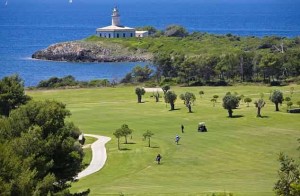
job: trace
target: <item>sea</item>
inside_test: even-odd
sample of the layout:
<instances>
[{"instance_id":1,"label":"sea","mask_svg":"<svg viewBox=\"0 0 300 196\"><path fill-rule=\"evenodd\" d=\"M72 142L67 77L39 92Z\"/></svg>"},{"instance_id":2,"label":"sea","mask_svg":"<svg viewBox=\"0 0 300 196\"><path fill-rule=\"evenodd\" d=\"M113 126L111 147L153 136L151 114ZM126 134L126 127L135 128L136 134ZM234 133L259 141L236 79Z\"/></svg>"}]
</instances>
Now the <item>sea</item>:
<instances>
[{"instance_id":1,"label":"sea","mask_svg":"<svg viewBox=\"0 0 300 196\"><path fill-rule=\"evenodd\" d=\"M96 28L110 25L113 6L118 6L121 16L121 23L126 26L137 27L149 25L161 30L172 24L182 25L190 32L200 31L216 34L225 34L229 33L241 36L256 36L261 37L274 35L284 37L293 37L300 36L300 0L294 0L0 0L0 78L14 74L20 75L27 87L37 85L39 81L48 79L52 77L62 77L70 75L81 81L96 79L120 80L136 65L145 65L150 63L135 62L107 63L76 63L35 60L30 57L34 52L55 43L74 40L79 40L95 34Z\"/></svg>"}]
</instances>

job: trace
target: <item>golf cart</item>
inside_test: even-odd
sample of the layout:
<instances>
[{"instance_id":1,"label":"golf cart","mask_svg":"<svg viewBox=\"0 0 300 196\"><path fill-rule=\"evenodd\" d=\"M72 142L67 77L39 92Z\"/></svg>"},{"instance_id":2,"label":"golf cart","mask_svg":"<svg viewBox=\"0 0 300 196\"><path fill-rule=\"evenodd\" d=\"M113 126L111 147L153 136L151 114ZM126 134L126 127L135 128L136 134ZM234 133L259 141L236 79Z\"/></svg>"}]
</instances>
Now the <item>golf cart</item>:
<instances>
[{"instance_id":1,"label":"golf cart","mask_svg":"<svg viewBox=\"0 0 300 196\"><path fill-rule=\"evenodd\" d=\"M207 129L204 122L200 122L198 125L198 132L207 132Z\"/></svg>"}]
</instances>

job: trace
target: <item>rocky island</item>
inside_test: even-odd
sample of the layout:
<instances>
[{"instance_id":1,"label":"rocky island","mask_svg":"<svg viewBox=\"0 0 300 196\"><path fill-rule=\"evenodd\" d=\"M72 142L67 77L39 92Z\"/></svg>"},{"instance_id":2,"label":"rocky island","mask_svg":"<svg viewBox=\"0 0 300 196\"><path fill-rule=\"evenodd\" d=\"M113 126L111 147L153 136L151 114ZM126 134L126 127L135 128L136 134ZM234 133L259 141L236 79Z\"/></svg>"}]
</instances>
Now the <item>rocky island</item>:
<instances>
[{"instance_id":1,"label":"rocky island","mask_svg":"<svg viewBox=\"0 0 300 196\"><path fill-rule=\"evenodd\" d=\"M36 52L32 55L32 58L37 59L58 61L81 62L138 62L151 61L152 57L152 54L142 50L131 50L121 45L116 43L100 42L78 41L72 41L68 42L64 42L51 45L47 48Z\"/></svg>"}]
</instances>

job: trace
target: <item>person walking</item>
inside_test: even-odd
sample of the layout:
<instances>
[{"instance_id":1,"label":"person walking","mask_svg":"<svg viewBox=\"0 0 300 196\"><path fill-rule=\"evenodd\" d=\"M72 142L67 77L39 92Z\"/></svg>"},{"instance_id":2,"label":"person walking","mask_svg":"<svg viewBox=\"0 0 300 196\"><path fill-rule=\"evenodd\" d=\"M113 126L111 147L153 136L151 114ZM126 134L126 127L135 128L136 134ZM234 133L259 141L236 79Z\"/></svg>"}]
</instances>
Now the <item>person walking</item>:
<instances>
[{"instance_id":1,"label":"person walking","mask_svg":"<svg viewBox=\"0 0 300 196\"><path fill-rule=\"evenodd\" d=\"M181 130L183 134L184 132L184 125L181 125Z\"/></svg>"},{"instance_id":2,"label":"person walking","mask_svg":"<svg viewBox=\"0 0 300 196\"><path fill-rule=\"evenodd\" d=\"M181 138L177 135L176 134L175 141L177 144L178 145L180 139Z\"/></svg>"},{"instance_id":3,"label":"person walking","mask_svg":"<svg viewBox=\"0 0 300 196\"><path fill-rule=\"evenodd\" d=\"M160 154L158 154L156 158L157 163L160 164L161 158L162 158Z\"/></svg>"}]
</instances>

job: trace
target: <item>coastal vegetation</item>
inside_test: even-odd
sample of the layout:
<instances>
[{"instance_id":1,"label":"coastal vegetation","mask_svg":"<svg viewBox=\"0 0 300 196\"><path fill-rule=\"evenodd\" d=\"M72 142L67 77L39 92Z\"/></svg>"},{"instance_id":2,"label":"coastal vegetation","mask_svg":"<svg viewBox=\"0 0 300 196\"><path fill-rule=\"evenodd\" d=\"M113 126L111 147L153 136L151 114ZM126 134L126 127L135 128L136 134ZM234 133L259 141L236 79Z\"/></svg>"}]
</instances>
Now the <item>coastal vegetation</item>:
<instances>
[{"instance_id":1,"label":"coastal vegetation","mask_svg":"<svg viewBox=\"0 0 300 196\"><path fill-rule=\"evenodd\" d=\"M292 82L299 82L300 68L300 37L291 38L274 36L257 37L251 36L238 36L230 34L222 35L217 35L199 32L187 33L183 26L171 25L162 31L148 26L143 29L151 30L152 34L148 37L142 38L114 39L110 39L92 36L80 41L76 41L76 47L68 42L50 46L49 48L40 52L41 56L34 55L34 58L44 58L52 60L83 61L149 61L153 66L153 71L149 71L142 70L144 75L139 75L139 77L135 77L134 73L138 73L138 68L127 74L122 81L123 83L134 82L143 82L151 77L157 84L166 80L174 80L177 84L192 85L226 85L237 82L263 82L274 86Z\"/></svg>"},{"instance_id":2,"label":"coastal vegetation","mask_svg":"<svg viewBox=\"0 0 300 196\"><path fill-rule=\"evenodd\" d=\"M117 44L132 51L141 51L153 53L152 63L155 67L155 76L158 82L162 79L174 79L177 83L189 85L225 85L231 82L264 82L273 85L279 85L285 82L299 82L300 68L300 41L299 37L291 38L272 36L266 36L261 38L252 36L236 36L231 34L223 35L215 35L206 33L196 32L189 34L184 33L183 27L174 26L166 27L166 30L161 32L157 31L150 37L144 38L120 39L105 39L93 36L83 40L88 43Z\"/></svg>"}]
</instances>

